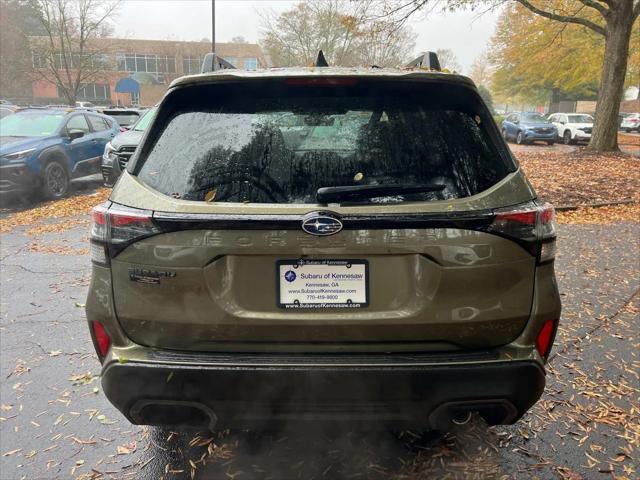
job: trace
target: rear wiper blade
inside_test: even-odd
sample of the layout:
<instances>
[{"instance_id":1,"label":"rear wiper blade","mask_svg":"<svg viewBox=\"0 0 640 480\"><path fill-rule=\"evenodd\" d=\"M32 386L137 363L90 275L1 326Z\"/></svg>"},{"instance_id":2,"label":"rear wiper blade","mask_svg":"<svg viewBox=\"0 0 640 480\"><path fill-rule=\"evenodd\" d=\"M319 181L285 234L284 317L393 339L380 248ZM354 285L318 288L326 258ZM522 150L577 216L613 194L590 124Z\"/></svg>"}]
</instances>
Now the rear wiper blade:
<instances>
[{"instance_id":1,"label":"rear wiper blade","mask_svg":"<svg viewBox=\"0 0 640 480\"><path fill-rule=\"evenodd\" d=\"M322 187L317 190L316 198L319 203L332 203L347 200L356 200L380 197L417 193L432 192L438 192L444 190L446 185L438 184L389 184L385 185L362 185Z\"/></svg>"}]
</instances>

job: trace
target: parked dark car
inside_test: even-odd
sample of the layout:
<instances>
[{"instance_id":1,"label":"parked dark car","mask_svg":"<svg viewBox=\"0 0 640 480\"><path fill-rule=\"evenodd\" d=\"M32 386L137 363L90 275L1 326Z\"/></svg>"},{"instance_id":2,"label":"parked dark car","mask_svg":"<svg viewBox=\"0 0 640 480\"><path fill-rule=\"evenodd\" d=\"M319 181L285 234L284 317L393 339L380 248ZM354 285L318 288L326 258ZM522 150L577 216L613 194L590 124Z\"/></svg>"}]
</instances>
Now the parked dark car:
<instances>
[{"instance_id":1,"label":"parked dark car","mask_svg":"<svg viewBox=\"0 0 640 480\"><path fill-rule=\"evenodd\" d=\"M140 142L145 131L151 122L155 114L156 108L154 107L146 111L130 129L119 134L113 140L106 144L103 154L101 165L101 172L106 186L113 186L123 171L126 167L129 160Z\"/></svg>"},{"instance_id":2,"label":"parked dark car","mask_svg":"<svg viewBox=\"0 0 640 480\"><path fill-rule=\"evenodd\" d=\"M144 114L144 110L136 109L132 109L117 108L113 109L104 109L100 112L115 119L123 130L127 130L133 126L140 118Z\"/></svg>"},{"instance_id":3,"label":"parked dark car","mask_svg":"<svg viewBox=\"0 0 640 480\"><path fill-rule=\"evenodd\" d=\"M49 198L62 197L68 190L71 179L97 173L99 172L101 157L105 144L119 132L119 127L116 121L106 116L96 113L71 109L49 109L27 108L0 120L0 193L42 193Z\"/></svg>"},{"instance_id":4,"label":"parked dark car","mask_svg":"<svg viewBox=\"0 0 640 480\"><path fill-rule=\"evenodd\" d=\"M530 143L536 141L543 141L550 145L554 144L558 135L556 127L541 115L534 112L524 112L520 113L512 113L508 115L502 123L501 131L505 140L510 140L514 141L518 144Z\"/></svg>"}]
</instances>

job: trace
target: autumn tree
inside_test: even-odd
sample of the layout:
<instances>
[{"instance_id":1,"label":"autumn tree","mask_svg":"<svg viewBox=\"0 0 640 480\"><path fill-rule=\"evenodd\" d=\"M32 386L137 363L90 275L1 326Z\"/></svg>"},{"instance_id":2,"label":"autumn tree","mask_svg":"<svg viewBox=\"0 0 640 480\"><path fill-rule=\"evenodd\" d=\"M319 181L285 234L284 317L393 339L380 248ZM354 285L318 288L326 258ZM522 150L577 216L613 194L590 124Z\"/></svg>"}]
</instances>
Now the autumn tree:
<instances>
[{"instance_id":1,"label":"autumn tree","mask_svg":"<svg viewBox=\"0 0 640 480\"><path fill-rule=\"evenodd\" d=\"M111 70L108 42L96 41L109 36L112 30L110 22L113 18L121 0L31 0L32 7L38 12L38 19L44 31L44 36L33 38L31 44L34 60L35 74L42 79L55 85L70 105L74 105L80 89L87 83L93 83L101 79L107 70Z\"/></svg>"},{"instance_id":2,"label":"autumn tree","mask_svg":"<svg viewBox=\"0 0 640 480\"><path fill-rule=\"evenodd\" d=\"M534 14L519 4L515 4L503 10L497 23L496 30L491 42L490 55L491 61L495 66L494 89L501 95L508 97L518 96L530 100L534 98L548 97L552 89L559 88L567 98L593 100L597 98L600 81L601 66L605 46L604 37L579 25L563 24ZM640 49L630 51L625 84L630 85L637 85L639 81ZM640 28L636 28L632 33L632 45L640 45Z\"/></svg>"},{"instance_id":3,"label":"autumn tree","mask_svg":"<svg viewBox=\"0 0 640 480\"><path fill-rule=\"evenodd\" d=\"M451 49L437 49L436 53L438 56L441 67L446 69L452 72L458 72L462 69L455 54Z\"/></svg>"},{"instance_id":4,"label":"autumn tree","mask_svg":"<svg viewBox=\"0 0 640 480\"><path fill-rule=\"evenodd\" d=\"M323 50L325 57L330 65L352 66L363 65L394 66L401 64L410 57L414 45L412 33L405 27L398 28L384 19L373 19L370 14L377 4L374 0L369 0L358 2L347 2L339 0L311 0L296 4L292 9L277 15L272 12L264 12L261 30L261 45L270 57L274 66L306 66L314 63L319 50Z\"/></svg>"},{"instance_id":5,"label":"autumn tree","mask_svg":"<svg viewBox=\"0 0 640 480\"><path fill-rule=\"evenodd\" d=\"M476 58L472 64L468 73L468 76L478 85L490 86L494 73L489 56L485 53Z\"/></svg>"},{"instance_id":6,"label":"autumn tree","mask_svg":"<svg viewBox=\"0 0 640 480\"><path fill-rule=\"evenodd\" d=\"M31 95L31 87L30 76L32 69L32 61L29 43L29 36L41 35L43 32L39 25L37 12L27 0L3 0L0 4L0 95L5 98L27 100Z\"/></svg>"},{"instance_id":7,"label":"autumn tree","mask_svg":"<svg viewBox=\"0 0 640 480\"><path fill-rule=\"evenodd\" d=\"M439 8L449 9L485 6L496 6L516 2L536 15L567 26L575 25L602 37L604 41L604 53L600 62L600 80L597 97L597 106L595 114L595 122L589 148L599 151L617 150L617 133L619 106L622 99L633 29L640 14L640 0L445 0ZM409 17L417 12L432 8L439 3L434 0L385 0L385 13L399 25L404 24Z\"/></svg>"}]
</instances>

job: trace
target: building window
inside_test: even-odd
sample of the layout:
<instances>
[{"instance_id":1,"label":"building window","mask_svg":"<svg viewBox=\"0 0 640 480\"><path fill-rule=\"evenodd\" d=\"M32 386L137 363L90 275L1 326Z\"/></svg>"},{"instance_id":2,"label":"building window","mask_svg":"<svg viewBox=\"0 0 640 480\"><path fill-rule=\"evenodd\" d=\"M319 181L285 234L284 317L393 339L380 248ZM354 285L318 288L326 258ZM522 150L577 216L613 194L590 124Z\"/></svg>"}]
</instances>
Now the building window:
<instances>
[{"instance_id":1,"label":"building window","mask_svg":"<svg viewBox=\"0 0 640 480\"><path fill-rule=\"evenodd\" d=\"M118 71L124 71L132 73L143 72L154 74L163 73L176 73L175 57L163 55L147 54L118 54L116 57Z\"/></svg>"},{"instance_id":2,"label":"building window","mask_svg":"<svg viewBox=\"0 0 640 480\"><path fill-rule=\"evenodd\" d=\"M74 54L72 55L60 53L54 53L52 56L54 65L56 69L65 69L67 65L71 69L81 67L84 69L89 68L99 70L112 70L111 60L108 55L100 54ZM34 68L47 68L49 64L45 55L41 55L33 54L33 64Z\"/></svg>"},{"instance_id":3,"label":"building window","mask_svg":"<svg viewBox=\"0 0 640 480\"><path fill-rule=\"evenodd\" d=\"M187 75L200 73L202 64L202 57L193 57L187 56L183 58L183 74Z\"/></svg>"},{"instance_id":4,"label":"building window","mask_svg":"<svg viewBox=\"0 0 640 480\"><path fill-rule=\"evenodd\" d=\"M41 55L33 54L33 68L35 69L39 69L46 68L47 66L46 58L45 57Z\"/></svg>"},{"instance_id":5,"label":"building window","mask_svg":"<svg viewBox=\"0 0 640 480\"><path fill-rule=\"evenodd\" d=\"M108 84L92 84L84 84L78 91L77 98L78 101L99 101L110 100L111 96L110 93L110 89ZM65 97L63 91L58 87L58 96L61 98Z\"/></svg>"},{"instance_id":6,"label":"building window","mask_svg":"<svg viewBox=\"0 0 640 480\"><path fill-rule=\"evenodd\" d=\"M247 70L256 70L257 68L257 59L255 58L245 58L244 61L244 69Z\"/></svg>"}]
</instances>

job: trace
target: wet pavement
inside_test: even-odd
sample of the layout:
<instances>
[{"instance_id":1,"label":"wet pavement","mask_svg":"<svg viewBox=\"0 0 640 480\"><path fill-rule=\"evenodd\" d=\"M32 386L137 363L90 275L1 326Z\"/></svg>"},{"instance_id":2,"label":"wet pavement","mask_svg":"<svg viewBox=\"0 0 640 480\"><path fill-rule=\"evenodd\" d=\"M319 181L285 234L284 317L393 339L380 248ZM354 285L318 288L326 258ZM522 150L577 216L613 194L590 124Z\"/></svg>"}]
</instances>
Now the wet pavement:
<instances>
[{"instance_id":1,"label":"wet pavement","mask_svg":"<svg viewBox=\"0 0 640 480\"><path fill-rule=\"evenodd\" d=\"M87 251L88 223L87 216L16 227L1 235L0 348L0 476L1 480L75 478L183 479L219 479L464 478L560 478L573 479L638 478L640 449L640 341L638 337L640 225L628 223L601 225L560 225L559 234L558 278L564 304L563 317L552 358L546 391L541 401L515 426L487 428L478 418L444 436L411 432L349 432L320 424L268 432L178 432L130 425L103 397L98 376L100 371L87 331L83 306L88 286L90 267Z\"/></svg>"}]
</instances>

